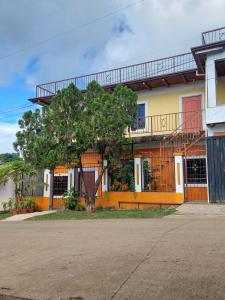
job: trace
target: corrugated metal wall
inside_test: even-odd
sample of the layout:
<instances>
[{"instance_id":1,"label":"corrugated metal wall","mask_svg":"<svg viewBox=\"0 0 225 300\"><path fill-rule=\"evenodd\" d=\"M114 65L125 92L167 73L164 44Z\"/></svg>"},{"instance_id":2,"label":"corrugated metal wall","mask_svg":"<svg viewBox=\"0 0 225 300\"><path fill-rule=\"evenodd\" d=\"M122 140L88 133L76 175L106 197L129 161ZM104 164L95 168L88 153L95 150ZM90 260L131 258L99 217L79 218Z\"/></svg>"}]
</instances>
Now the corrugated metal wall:
<instances>
[{"instance_id":1,"label":"corrugated metal wall","mask_svg":"<svg viewBox=\"0 0 225 300\"><path fill-rule=\"evenodd\" d=\"M208 170L208 175L209 195L209 201L213 203L225 203L225 137L219 137L216 136L212 137L208 137L207 140L207 148Z\"/></svg>"}]
</instances>

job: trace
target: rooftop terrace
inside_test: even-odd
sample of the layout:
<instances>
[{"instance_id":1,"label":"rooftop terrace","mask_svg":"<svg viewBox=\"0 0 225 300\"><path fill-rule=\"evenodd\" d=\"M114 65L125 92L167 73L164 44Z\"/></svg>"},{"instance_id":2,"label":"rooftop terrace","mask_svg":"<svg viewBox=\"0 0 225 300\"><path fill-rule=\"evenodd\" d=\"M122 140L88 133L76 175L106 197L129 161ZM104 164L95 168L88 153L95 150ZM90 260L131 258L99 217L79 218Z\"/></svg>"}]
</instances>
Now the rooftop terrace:
<instances>
[{"instance_id":1,"label":"rooftop terrace","mask_svg":"<svg viewBox=\"0 0 225 300\"><path fill-rule=\"evenodd\" d=\"M76 85L80 90L85 90L90 82L94 80L106 88L111 89L119 84L125 84L135 90L149 89L161 86L167 86L174 84L188 82L203 79L203 77L196 76L197 65L196 64L196 58L191 52L169 57L168 57L147 62L109 70L67 79L50 82L42 84L36 86L36 98L30 100L33 102L38 102L49 103L52 96L56 94L57 91L67 87L72 83ZM208 31L202 33L202 45L197 48L209 46L218 43L225 42L225 26L214 30Z\"/></svg>"}]
</instances>

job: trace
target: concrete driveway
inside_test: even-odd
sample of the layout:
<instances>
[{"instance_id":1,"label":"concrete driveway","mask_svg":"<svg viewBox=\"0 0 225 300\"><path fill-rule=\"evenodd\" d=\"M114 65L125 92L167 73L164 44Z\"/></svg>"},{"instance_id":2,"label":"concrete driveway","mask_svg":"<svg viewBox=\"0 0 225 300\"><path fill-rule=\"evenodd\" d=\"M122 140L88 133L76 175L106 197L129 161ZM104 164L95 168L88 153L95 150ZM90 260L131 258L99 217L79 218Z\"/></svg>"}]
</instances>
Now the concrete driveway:
<instances>
[{"instance_id":1,"label":"concrete driveway","mask_svg":"<svg viewBox=\"0 0 225 300\"><path fill-rule=\"evenodd\" d=\"M191 216L182 218L174 216L161 219L69 221L62 221L40 222L28 221L17 223L1 222L0 227L0 294L11 295L23 298L42 300L71 299L121 299L157 299L161 300L168 299L205 299L225 299L225 217L216 216L212 217L204 217ZM12 299L4 298L0 296L0 299Z\"/></svg>"}]
</instances>

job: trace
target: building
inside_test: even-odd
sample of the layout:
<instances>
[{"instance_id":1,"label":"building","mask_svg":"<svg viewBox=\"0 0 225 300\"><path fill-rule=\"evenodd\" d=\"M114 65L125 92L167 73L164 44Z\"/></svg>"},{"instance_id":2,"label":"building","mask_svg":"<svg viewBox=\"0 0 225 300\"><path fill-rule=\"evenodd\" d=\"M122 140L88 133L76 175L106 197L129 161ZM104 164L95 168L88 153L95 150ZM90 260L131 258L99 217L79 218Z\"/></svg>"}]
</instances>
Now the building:
<instances>
[{"instance_id":1,"label":"building","mask_svg":"<svg viewBox=\"0 0 225 300\"><path fill-rule=\"evenodd\" d=\"M116 167L106 169L98 195L97 206L130 207L146 207L158 205L179 204L185 201L198 201L225 202L225 27L202 33L202 45L192 48L190 53L183 54L93 74L37 85L36 90L36 97L30 100L34 103L42 105L48 105L56 91L66 87L73 82L79 89L85 89L90 81L95 80L108 90L112 90L118 83L128 86L138 94L138 115L137 120L128 134L133 138L132 150L126 166L134 175L133 187L126 182L119 182L115 179ZM82 191L82 185L79 181L79 170L75 168L69 169L60 167L55 170L54 182L55 208L63 204L61 194L72 186ZM83 158L86 163L86 178L91 187L106 161L102 161L98 153L86 153ZM40 208L44 209L49 207L49 177L48 170L45 170L45 185L43 197L37 199Z\"/></svg>"},{"instance_id":2,"label":"building","mask_svg":"<svg viewBox=\"0 0 225 300\"><path fill-rule=\"evenodd\" d=\"M15 196L15 186L14 182L10 179L5 185L0 185L0 211L2 211L4 210L3 205L3 203L9 201L10 198L14 198Z\"/></svg>"}]
</instances>

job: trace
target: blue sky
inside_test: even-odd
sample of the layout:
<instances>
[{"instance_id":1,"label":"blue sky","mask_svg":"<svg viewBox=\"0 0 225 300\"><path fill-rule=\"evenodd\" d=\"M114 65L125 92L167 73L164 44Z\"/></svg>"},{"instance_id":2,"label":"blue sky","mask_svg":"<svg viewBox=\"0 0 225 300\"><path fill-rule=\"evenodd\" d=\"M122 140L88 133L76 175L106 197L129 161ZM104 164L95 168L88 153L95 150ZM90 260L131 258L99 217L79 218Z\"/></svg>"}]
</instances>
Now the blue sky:
<instances>
[{"instance_id":1,"label":"blue sky","mask_svg":"<svg viewBox=\"0 0 225 300\"><path fill-rule=\"evenodd\" d=\"M27 100L35 96L35 84L77 76L110 68L122 66L189 51L191 47L201 44L200 32L225 25L224 17L225 5L225 0L187 0L183 1L177 0L116 0L112 1L102 0L66 0L67 4L60 0L24 0L16 1L0 0L0 127L0 153L12 150L12 142L15 138L15 133L18 129L17 122L25 110L31 107L25 107L21 110L17 110L18 107L31 105Z\"/></svg>"}]
</instances>

